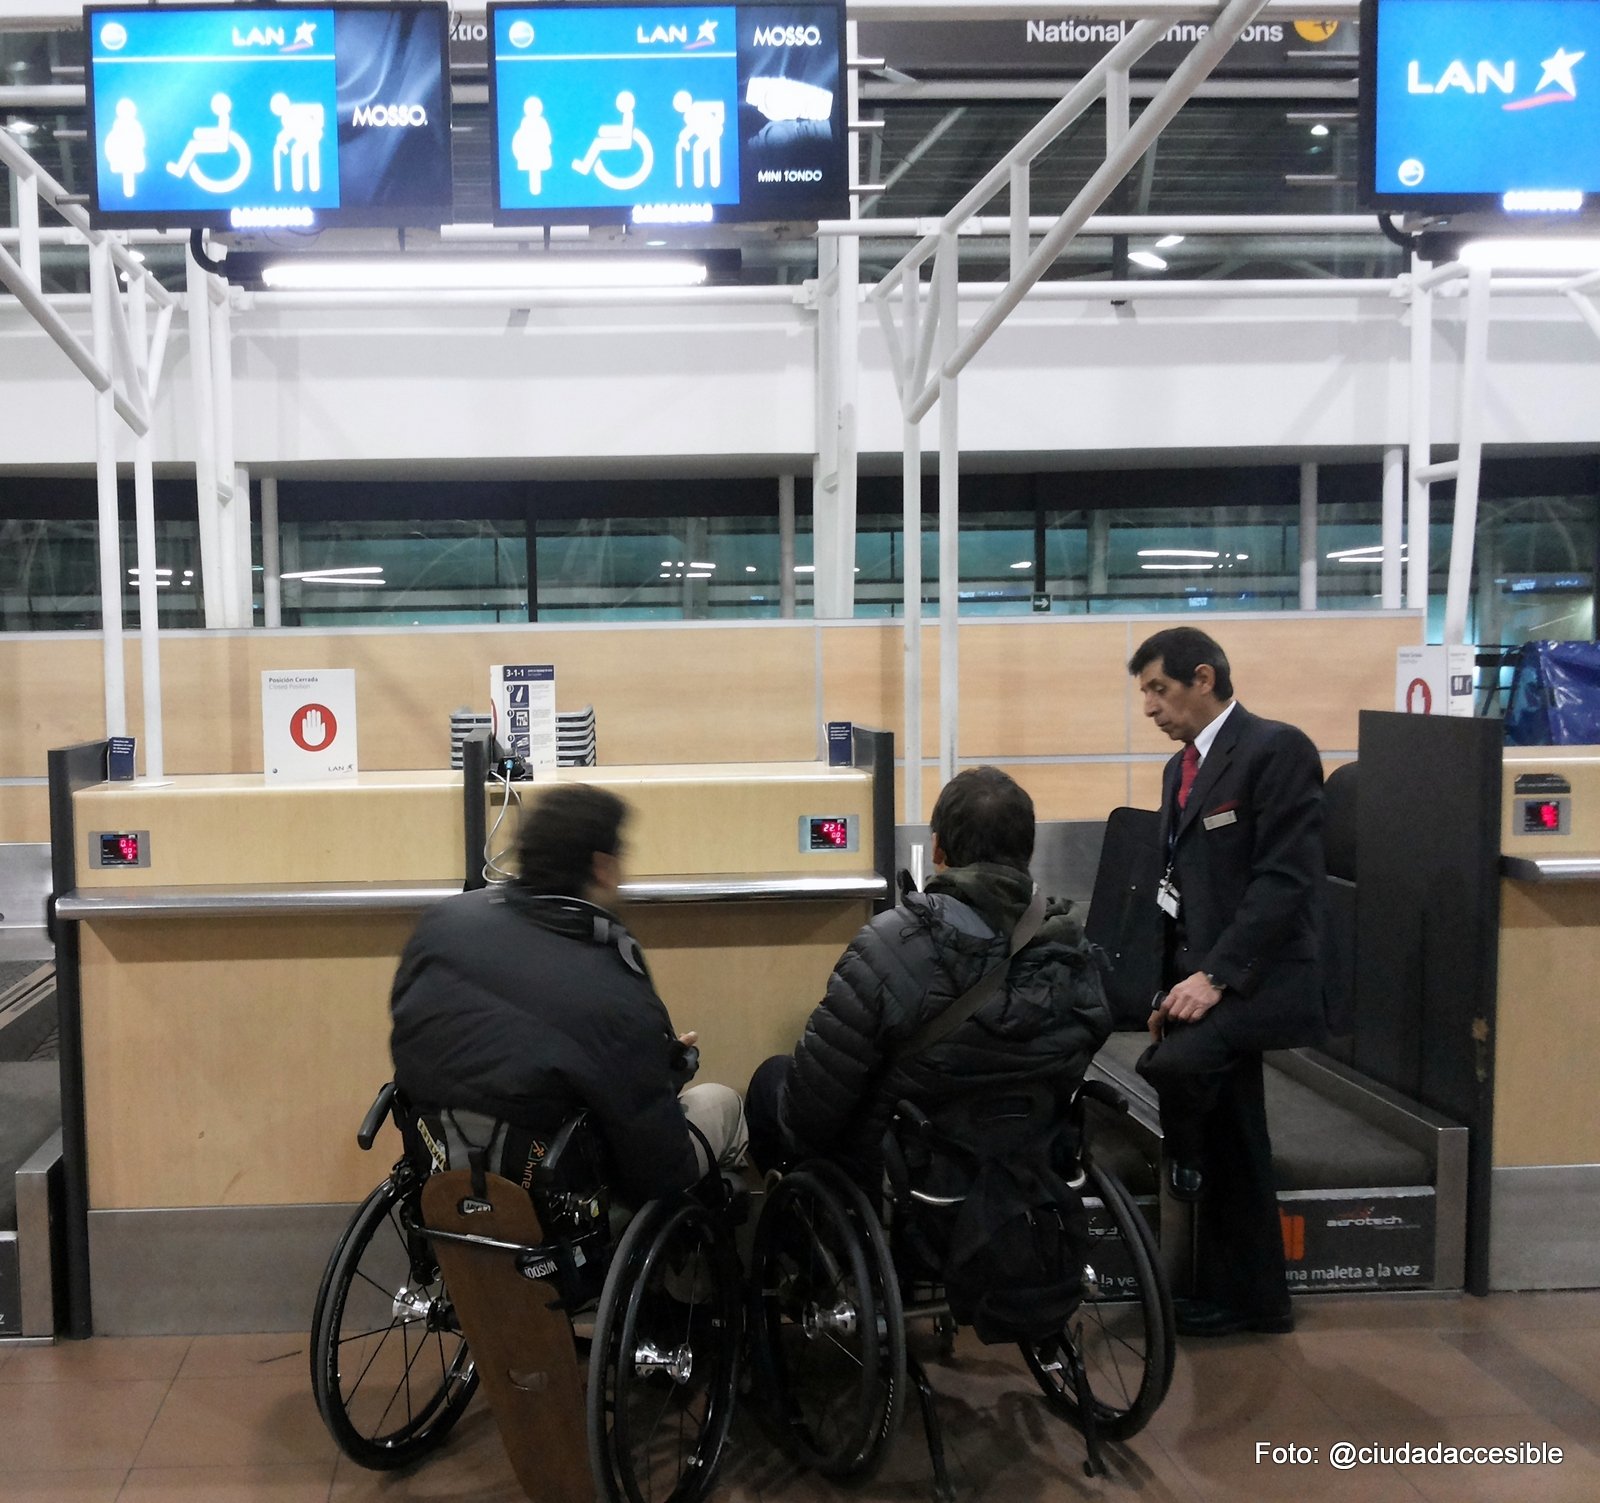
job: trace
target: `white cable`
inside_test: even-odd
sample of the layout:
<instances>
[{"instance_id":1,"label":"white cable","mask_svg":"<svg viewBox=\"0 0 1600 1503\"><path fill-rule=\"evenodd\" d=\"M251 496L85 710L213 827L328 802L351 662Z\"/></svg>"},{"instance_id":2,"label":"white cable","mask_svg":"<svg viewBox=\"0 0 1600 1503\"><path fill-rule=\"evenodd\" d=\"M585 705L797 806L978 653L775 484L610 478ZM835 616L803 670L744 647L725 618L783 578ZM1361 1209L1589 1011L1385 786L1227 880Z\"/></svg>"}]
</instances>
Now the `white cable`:
<instances>
[{"instance_id":1,"label":"white cable","mask_svg":"<svg viewBox=\"0 0 1600 1503\"><path fill-rule=\"evenodd\" d=\"M499 865L499 859L509 852L509 845L496 855L491 854L495 837L514 797L517 803L520 824L522 809L520 791L515 789L508 775L497 773L505 791L503 800L495 821L486 836L483 853L484 863L482 874L485 881L490 884L498 884L512 880L514 874L507 871Z\"/></svg>"}]
</instances>

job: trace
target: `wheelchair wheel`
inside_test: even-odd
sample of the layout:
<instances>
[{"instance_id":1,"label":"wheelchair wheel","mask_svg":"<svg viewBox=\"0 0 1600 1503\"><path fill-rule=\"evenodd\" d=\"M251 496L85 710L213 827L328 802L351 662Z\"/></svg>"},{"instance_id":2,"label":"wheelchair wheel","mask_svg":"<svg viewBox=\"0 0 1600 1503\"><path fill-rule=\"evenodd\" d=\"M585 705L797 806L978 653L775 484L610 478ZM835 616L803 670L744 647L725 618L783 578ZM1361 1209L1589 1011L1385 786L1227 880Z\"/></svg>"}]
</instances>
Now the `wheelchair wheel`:
<instances>
[{"instance_id":1,"label":"wheelchair wheel","mask_svg":"<svg viewBox=\"0 0 1600 1503\"><path fill-rule=\"evenodd\" d=\"M591 1346L586 1422L591 1466L599 1495L610 1503L692 1503L709 1492L725 1446L737 1390L742 1321L739 1268L730 1233L716 1215L691 1199L653 1201L632 1222L615 1252L598 1307Z\"/></svg>"},{"instance_id":2,"label":"wheelchair wheel","mask_svg":"<svg viewBox=\"0 0 1600 1503\"><path fill-rule=\"evenodd\" d=\"M416 1182L391 1178L379 1185L362 1204L334 1249L320 1286L313 1320L311 1362L313 1390L320 1414L343 1453L363 1467L383 1471L406 1465L438 1447L464 1412L477 1386L477 1373L421 1227Z\"/></svg>"},{"instance_id":3,"label":"wheelchair wheel","mask_svg":"<svg viewBox=\"0 0 1600 1503\"><path fill-rule=\"evenodd\" d=\"M885 1234L865 1195L834 1166L814 1162L782 1178L768 1196L755 1232L751 1279L751 1346L761 1412L777 1443L796 1460L834 1480L869 1478L879 1468L897 1428L906 1378L905 1330L900 1292Z\"/></svg>"},{"instance_id":4,"label":"wheelchair wheel","mask_svg":"<svg viewBox=\"0 0 1600 1503\"><path fill-rule=\"evenodd\" d=\"M1088 1192L1098 1197L1103 1210L1091 1213L1091 1231L1097 1252L1090 1254L1096 1277L1062 1337L1021 1350L1051 1409L1082 1429L1080 1398L1065 1357L1066 1343L1075 1342L1087 1378L1098 1434L1110 1440L1126 1440L1142 1429L1164 1398L1171 1380L1176 1352L1171 1296L1149 1226L1122 1184L1111 1171L1090 1164Z\"/></svg>"}]
</instances>

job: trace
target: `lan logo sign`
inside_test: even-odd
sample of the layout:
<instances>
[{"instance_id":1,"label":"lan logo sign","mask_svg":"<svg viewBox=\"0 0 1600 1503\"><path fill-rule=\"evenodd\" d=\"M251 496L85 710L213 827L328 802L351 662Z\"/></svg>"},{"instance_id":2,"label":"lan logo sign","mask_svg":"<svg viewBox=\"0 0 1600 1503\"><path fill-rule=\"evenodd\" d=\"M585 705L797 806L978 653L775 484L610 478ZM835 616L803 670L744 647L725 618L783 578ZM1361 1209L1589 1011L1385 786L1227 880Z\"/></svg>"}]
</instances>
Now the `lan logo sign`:
<instances>
[{"instance_id":1,"label":"lan logo sign","mask_svg":"<svg viewBox=\"0 0 1600 1503\"><path fill-rule=\"evenodd\" d=\"M1485 95L1493 91L1514 96L1517 86L1517 65L1513 58L1498 64L1491 60L1480 60L1473 69L1460 59L1449 61L1437 79L1423 77L1421 63L1413 58L1407 68L1407 93L1414 95L1434 95L1457 91L1470 95ZM1573 69L1587 56L1585 51L1569 52L1563 45L1551 56L1541 61L1542 72L1532 92L1524 97L1507 99L1501 106L1504 110L1516 111L1552 104L1573 102L1578 95Z\"/></svg>"}]
</instances>

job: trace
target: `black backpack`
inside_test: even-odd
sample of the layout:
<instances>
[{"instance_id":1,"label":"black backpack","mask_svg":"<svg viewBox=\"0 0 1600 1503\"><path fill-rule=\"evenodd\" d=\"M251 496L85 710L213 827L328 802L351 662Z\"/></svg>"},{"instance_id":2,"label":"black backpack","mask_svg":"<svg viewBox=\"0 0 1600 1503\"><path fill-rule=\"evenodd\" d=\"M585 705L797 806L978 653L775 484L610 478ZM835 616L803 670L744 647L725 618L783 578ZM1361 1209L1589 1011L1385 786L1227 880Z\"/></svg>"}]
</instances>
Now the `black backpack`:
<instances>
[{"instance_id":1,"label":"black backpack","mask_svg":"<svg viewBox=\"0 0 1600 1503\"><path fill-rule=\"evenodd\" d=\"M932 1118L907 1101L899 1104L885 1144L885 1160L893 1202L892 1224L897 1250L905 1250L913 1273L943 1285L954 1317L988 1343L1037 1343L1059 1335L1081 1298L1083 1270L1089 1259L1090 1235L1072 1126L1061 1113L1053 1090L1039 1084L963 1096L937 1107Z\"/></svg>"}]
</instances>

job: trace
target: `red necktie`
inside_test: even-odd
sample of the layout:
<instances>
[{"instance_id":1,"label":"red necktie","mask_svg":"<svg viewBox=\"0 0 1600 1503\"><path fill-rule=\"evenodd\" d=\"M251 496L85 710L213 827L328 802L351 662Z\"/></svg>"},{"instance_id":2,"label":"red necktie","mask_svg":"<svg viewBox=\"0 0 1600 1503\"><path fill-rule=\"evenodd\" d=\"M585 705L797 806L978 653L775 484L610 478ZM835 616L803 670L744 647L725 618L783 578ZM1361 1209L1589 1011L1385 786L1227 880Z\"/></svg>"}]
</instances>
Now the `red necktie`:
<instances>
[{"instance_id":1,"label":"red necktie","mask_svg":"<svg viewBox=\"0 0 1600 1503\"><path fill-rule=\"evenodd\" d=\"M1177 796L1177 804L1180 811L1185 807L1197 775L1200 763L1200 754L1194 742L1185 743L1182 758L1180 783Z\"/></svg>"}]
</instances>

